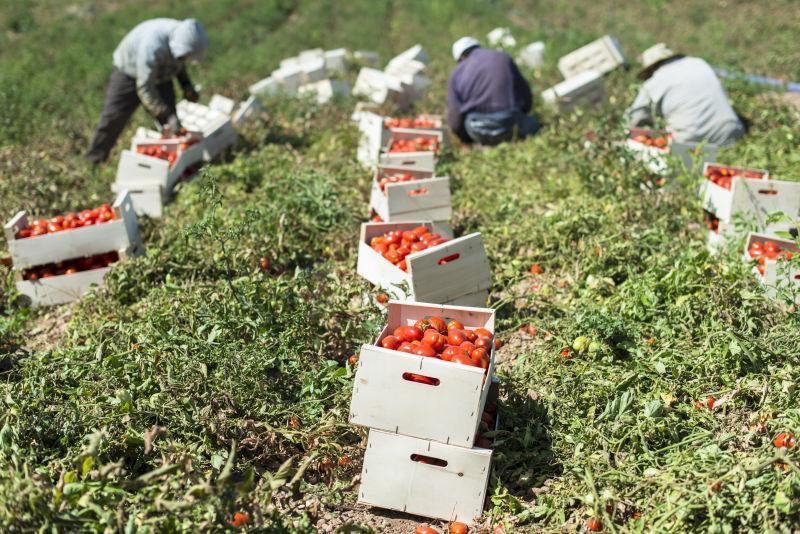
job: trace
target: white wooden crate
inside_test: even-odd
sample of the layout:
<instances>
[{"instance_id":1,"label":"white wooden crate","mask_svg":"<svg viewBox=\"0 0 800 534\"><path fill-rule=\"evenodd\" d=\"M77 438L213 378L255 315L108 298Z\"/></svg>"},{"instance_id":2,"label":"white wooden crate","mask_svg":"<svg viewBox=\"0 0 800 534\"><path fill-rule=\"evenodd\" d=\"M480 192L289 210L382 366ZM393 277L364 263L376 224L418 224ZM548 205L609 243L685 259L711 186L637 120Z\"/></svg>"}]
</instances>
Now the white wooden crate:
<instances>
[{"instance_id":1,"label":"white wooden crate","mask_svg":"<svg viewBox=\"0 0 800 534\"><path fill-rule=\"evenodd\" d=\"M353 424L464 447L472 447L485 404L494 369L494 348L491 352L488 370L405 353L380 347L379 342L401 325L413 325L416 320L435 315L448 319L457 319L470 329L482 327L494 333L494 311L490 309L423 303L405 303L390 301L388 305L388 322L374 345L362 345L356 372L349 420ZM424 384L404 378L409 373L426 376L439 380L438 386Z\"/></svg>"},{"instance_id":2,"label":"white wooden crate","mask_svg":"<svg viewBox=\"0 0 800 534\"><path fill-rule=\"evenodd\" d=\"M426 120L432 123L432 127L425 128L405 127L401 126L393 127L386 127L390 130L401 129L414 129L430 130L442 133L442 140L445 141L444 128L444 122L441 115L431 114L420 114L415 117L416 120ZM392 117L384 117L384 125L386 121L396 119Z\"/></svg>"},{"instance_id":3,"label":"white wooden crate","mask_svg":"<svg viewBox=\"0 0 800 534\"><path fill-rule=\"evenodd\" d=\"M403 104L403 85L401 80L396 77L379 70L367 67L363 67L359 73L352 91L353 95L365 97L377 104L383 104L389 102L394 102L399 104Z\"/></svg>"},{"instance_id":4,"label":"white wooden crate","mask_svg":"<svg viewBox=\"0 0 800 534\"><path fill-rule=\"evenodd\" d=\"M360 163L369 168L375 168L378 163L381 150L388 139L388 134L383 125L384 117L370 111L360 111L357 116L358 127L360 134L359 145L357 151L357 158Z\"/></svg>"},{"instance_id":5,"label":"white wooden crate","mask_svg":"<svg viewBox=\"0 0 800 534\"><path fill-rule=\"evenodd\" d=\"M361 503L447 521L458 521L470 525L482 515L491 465L492 449L466 448L370 429L364 457L358 499ZM447 463L443 466L421 462L421 457L432 458ZM428 406L428 411L439 413L438 406Z\"/></svg>"},{"instance_id":6,"label":"white wooden crate","mask_svg":"<svg viewBox=\"0 0 800 534\"><path fill-rule=\"evenodd\" d=\"M330 75L343 73L346 71L347 59L347 50L343 48L336 49L325 51L323 55L325 63L325 68L329 76Z\"/></svg>"},{"instance_id":7,"label":"white wooden crate","mask_svg":"<svg viewBox=\"0 0 800 534\"><path fill-rule=\"evenodd\" d=\"M214 94L209 101L208 106L210 109L221 113L227 116L231 116L237 103L232 99L218 94ZM188 100L184 102L191 103Z\"/></svg>"},{"instance_id":8,"label":"white wooden crate","mask_svg":"<svg viewBox=\"0 0 800 534\"><path fill-rule=\"evenodd\" d=\"M411 61L416 61L422 63L423 65L430 62L430 57L424 49L421 44L417 44L393 57L387 64L385 70L389 71L401 65L406 64Z\"/></svg>"},{"instance_id":9,"label":"white wooden crate","mask_svg":"<svg viewBox=\"0 0 800 534\"><path fill-rule=\"evenodd\" d=\"M794 294L796 303L800 302L800 268L794 267L785 261L766 259L764 263L764 273L762 274L757 270L757 266L753 265L753 273L766 290L766 294L773 299L777 298L780 292ZM748 252L751 245L754 241L773 241L779 244L781 248L792 252L796 257L800 252L796 243L792 240L781 238L771 234L750 232L746 240L743 255L743 262L754 263Z\"/></svg>"},{"instance_id":10,"label":"white wooden crate","mask_svg":"<svg viewBox=\"0 0 800 534\"><path fill-rule=\"evenodd\" d=\"M126 250L131 252L141 248L142 244L138 228L138 222L129 191L121 191L112 206L115 216L114 220L89 226L20 239L15 237L18 230L28 225L28 219L26 211L21 211L4 226L4 232L15 269L26 269L30 267L96 255L112 251Z\"/></svg>"},{"instance_id":11,"label":"white wooden crate","mask_svg":"<svg viewBox=\"0 0 800 534\"><path fill-rule=\"evenodd\" d=\"M450 184L449 177L433 177L406 182L390 183L385 186L385 190L381 191L377 183L373 181L371 196L371 208L386 222L397 222L421 220L440 221L449 221L452 215ZM414 168L404 172L415 172Z\"/></svg>"},{"instance_id":12,"label":"white wooden crate","mask_svg":"<svg viewBox=\"0 0 800 534\"><path fill-rule=\"evenodd\" d=\"M204 161L211 161L227 148L236 142L238 135L233 126L233 121L228 113L212 107L190 102L184 100L178 103L177 108L178 118L187 129L200 131L203 135L202 144L202 157Z\"/></svg>"},{"instance_id":13,"label":"white wooden crate","mask_svg":"<svg viewBox=\"0 0 800 534\"><path fill-rule=\"evenodd\" d=\"M570 78L590 69L598 71L604 74L624 64L625 60L620 44L614 36L606 35L558 59L558 67L564 78Z\"/></svg>"},{"instance_id":14,"label":"white wooden crate","mask_svg":"<svg viewBox=\"0 0 800 534\"><path fill-rule=\"evenodd\" d=\"M251 95L273 95L279 92L280 88L280 84L278 80L271 75L249 86L248 90Z\"/></svg>"},{"instance_id":15,"label":"white wooden crate","mask_svg":"<svg viewBox=\"0 0 800 534\"><path fill-rule=\"evenodd\" d=\"M419 226L425 226L433 233L433 225L426 221L398 223L364 223L361 227L357 272L370 282L385 289L397 300L482 307L486 305L491 282L491 270L480 233L474 233L455 239L431 249L408 255L406 259L408 272L403 271L372 249L369 243L372 238L396 230L410 230ZM439 259L458 257L440 265Z\"/></svg>"},{"instance_id":16,"label":"white wooden crate","mask_svg":"<svg viewBox=\"0 0 800 534\"><path fill-rule=\"evenodd\" d=\"M94 286L102 286L103 280L110 267L96 269L46 278L33 281L17 279L16 286L18 292L30 298L32 307L56 305L78 300Z\"/></svg>"},{"instance_id":17,"label":"white wooden crate","mask_svg":"<svg viewBox=\"0 0 800 534\"><path fill-rule=\"evenodd\" d=\"M580 106L596 105L606 101L606 93L601 73L594 70L589 70L578 74L542 92L542 97L545 103L563 113L569 112Z\"/></svg>"},{"instance_id":18,"label":"white wooden crate","mask_svg":"<svg viewBox=\"0 0 800 534\"><path fill-rule=\"evenodd\" d=\"M405 139L417 137L435 138L439 141L440 146L444 146L445 138L443 132L435 130L405 129L399 128L390 130L389 138L386 141L379 159L379 164L385 166L402 167L428 170L434 171L437 159L436 153L432 151L404 152L388 152L391 142L397 139Z\"/></svg>"},{"instance_id":19,"label":"white wooden crate","mask_svg":"<svg viewBox=\"0 0 800 534\"><path fill-rule=\"evenodd\" d=\"M324 79L319 81L303 85L298 89L299 94L313 94L317 103L322 104L327 103L337 96L348 96L350 87L347 81L339 80Z\"/></svg>"},{"instance_id":20,"label":"white wooden crate","mask_svg":"<svg viewBox=\"0 0 800 534\"><path fill-rule=\"evenodd\" d=\"M713 182L707 178L702 182L699 190L699 194L702 200L702 204L705 209L714 214L720 219L727 222L731 221L734 193L734 189L742 186L738 185L738 179L744 180L746 179L769 180L769 172L752 169L746 169L738 167L723 166L727 168L739 173L733 177L730 190ZM745 178L745 172L755 173L759 173L761 178ZM713 167L715 164L706 162L704 166L703 174L706 175L708 169Z\"/></svg>"},{"instance_id":21,"label":"white wooden crate","mask_svg":"<svg viewBox=\"0 0 800 534\"><path fill-rule=\"evenodd\" d=\"M119 184L115 182L111 186L112 192L119 193L124 190L128 190L130 195L137 215L146 215L152 218L160 218L163 214L163 207L167 202L171 195L165 191L162 185L155 183L142 183L132 189L127 189L132 186L125 184Z\"/></svg>"},{"instance_id":22,"label":"white wooden crate","mask_svg":"<svg viewBox=\"0 0 800 534\"><path fill-rule=\"evenodd\" d=\"M671 137L667 132L636 128L632 128L628 138L625 142L625 146L634 156L636 160L642 162L648 170L656 174L663 175L669 170L669 163L667 157L670 152ZM668 144L664 147L650 146L635 140L634 137L640 135L659 135L666 136L668 140Z\"/></svg>"}]
</instances>

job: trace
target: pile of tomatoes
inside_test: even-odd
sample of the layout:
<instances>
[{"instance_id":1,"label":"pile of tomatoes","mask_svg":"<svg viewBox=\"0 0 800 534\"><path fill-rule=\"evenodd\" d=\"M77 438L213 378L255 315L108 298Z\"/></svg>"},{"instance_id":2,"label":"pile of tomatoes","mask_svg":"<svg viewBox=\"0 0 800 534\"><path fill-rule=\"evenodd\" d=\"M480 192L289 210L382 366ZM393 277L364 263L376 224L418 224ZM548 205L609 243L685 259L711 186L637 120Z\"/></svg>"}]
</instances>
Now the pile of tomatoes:
<instances>
[{"instance_id":1,"label":"pile of tomatoes","mask_svg":"<svg viewBox=\"0 0 800 534\"><path fill-rule=\"evenodd\" d=\"M15 238L20 239L68 230L85 226L89 226L111 221L115 219L115 215L113 210L109 204L106 203L97 208L84 210L78 213L69 213L65 216L59 215L49 219L34 219L30 225L19 229Z\"/></svg>"},{"instance_id":2,"label":"pile of tomatoes","mask_svg":"<svg viewBox=\"0 0 800 534\"><path fill-rule=\"evenodd\" d=\"M384 121L384 126L389 129L396 128L414 128L425 129L436 128L439 126L433 121L423 117L416 118L386 118Z\"/></svg>"},{"instance_id":3,"label":"pile of tomatoes","mask_svg":"<svg viewBox=\"0 0 800 534\"><path fill-rule=\"evenodd\" d=\"M57 276L73 274L78 272L91 270L106 267L120 260L117 251L112 251L107 253L55 263L46 264L28 269L23 272L23 279L32 281Z\"/></svg>"},{"instance_id":4,"label":"pile of tomatoes","mask_svg":"<svg viewBox=\"0 0 800 534\"><path fill-rule=\"evenodd\" d=\"M704 221L708 229L716 233L719 233L719 229L720 219L710 212L704 209Z\"/></svg>"},{"instance_id":5,"label":"pile of tomatoes","mask_svg":"<svg viewBox=\"0 0 800 534\"><path fill-rule=\"evenodd\" d=\"M436 233L432 233L424 226L419 226L412 230L402 231L390 231L381 236L373 237L370 241L371 248L381 255L387 260L405 272L407 272L408 267L405 259L408 255L437 246L449 240Z\"/></svg>"},{"instance_id":6,"label":"pile of tomatoes","mask_svg":"<svg viewBox=\"0 0 800 534\"><path fill-rule=\"evenodd\" d=\"M387 176L382 176L378 182L380 190L385 192L386 185L392 183L400 183L404 182L415 181L416 177L409 173L403 173Z\"/></svg>"},{"instance_id":7,"label":"pile of tomatoes","mask_svg":"<svg viewBox=\"0 0 800 534\"><path fill-rule=\"evenodd\" d=\"M380 340L381 347L420 356L435 358L461 365L479 367L485 370L489 367L491 349L496 345L493 334L485 328L468 329L458 320L445 321L437 315L415 321L415 325L401 326L395 329L393 333ZM420 375L415 375L415 381L435 384L434 379Z\"/></svg>"},{"instance_id":8,"label":"pile of tomatoes","mask_svg":"<svg viewBox=\"0 0 800 534\"><path fill-rule=\"evenodd\" d=\"M703 175L712 182L730 191L733 177L742 177L748 179L764 179L765 173L760 171L746 170L740 170L735 168L718 165L709 165Z\"/></svg>"},{"instance_id":9,"label":"pile of tomatoes","mask_svg":"<svg viewBox=\"0 0 800 534\"><path fill-rule=\"evenodd\" d=\"M389 149L390 153L416 152L427 151L438 152L439 148L439 141L435 138L429 138L418 136L418 137L407 139L397 139L392 142Z\"/></svg>"},{"instance_id":10,"label":"pile of tomatoes","mask_svg":"<svg viewBox=\"0 0 800 534\"><path fill-rule=\"evenodd\" d=\"M144 146L137 146L137 153L168 161L171 168L177 159L178 153L174 151L169 151L165 145L160 146L154 145L148 145Z\"/></svg>"},{"instance_id":11,"label":"pile of tomatoes","mask_svg":"<svg viewBox=\"0 0 800 534\"><path fill-rule=\"evenodd\" d=\"M771 240L765 240L764 242L758 241L753 241L748 248L748 253L751 258L758 260L758 264L757 268L760 274L764 275L766 260L791 260L793 256L792 252L781 247L779 243Z\"/></svg>"},{"instance_id":12,"label":"pile of tomatoes","mask_svg":"<svg viewBox=\"0 0 800 534\"><path fill-rule=\"evenodd\" d=\"M657 135L653 136L646 134L637 134L632 137L633 141L649 146L660 148L665 148L668 144L668 138L664 136Z\"/></svg>"}]
</instances>

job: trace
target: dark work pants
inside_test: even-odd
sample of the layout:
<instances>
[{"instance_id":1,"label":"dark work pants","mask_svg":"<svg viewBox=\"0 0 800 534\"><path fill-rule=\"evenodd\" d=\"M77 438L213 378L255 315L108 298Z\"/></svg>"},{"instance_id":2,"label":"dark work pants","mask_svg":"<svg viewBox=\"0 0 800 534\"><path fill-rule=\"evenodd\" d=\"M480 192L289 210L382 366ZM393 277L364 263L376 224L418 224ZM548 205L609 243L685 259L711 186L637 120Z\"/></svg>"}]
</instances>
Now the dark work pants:
<instances>
[{"instance_id":1,"label":"dark work pants","mask_svg":"<svg viewBox=\"0 0 800 534\"><path fill-rule=\"evenodd\" d=\"M464 121L465 131L474 142L482 145L493 146L503 142L510 141L515 138L520 139L533 135L540 129L541 125L536 118L525 114L515 108L511 110L489 113L469 112Z\"/></svg>"},{"instance_id":2,"label":"dark work pants","mask_svg":"<svg viewBox=\"0 0 800 534\"><path fill-rule=\"evenodd\" d=\"M106 91L105 102L95 134L85 158L92 163L99 163L105 161L122 131L140 103L136 90L136 80L114 67ZM176 105L176 101L173 80L157 85L157 90L164 101L174 113Z\"/></svg>"}]
</instances>

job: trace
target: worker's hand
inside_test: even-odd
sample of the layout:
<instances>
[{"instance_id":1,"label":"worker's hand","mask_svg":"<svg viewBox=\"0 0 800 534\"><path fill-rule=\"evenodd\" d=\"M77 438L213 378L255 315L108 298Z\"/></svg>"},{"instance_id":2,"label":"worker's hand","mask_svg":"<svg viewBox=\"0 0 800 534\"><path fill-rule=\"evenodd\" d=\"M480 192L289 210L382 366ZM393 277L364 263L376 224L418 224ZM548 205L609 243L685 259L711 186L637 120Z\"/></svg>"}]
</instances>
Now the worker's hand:
<instances>
[{"instance_id":1,"label":"worker's hand","mask_svg":"<svg viewBox=\"0 0 800 534\"><path fill-rule=\"evenodd\" d=\"M171 137L175 136L179 133L181 129L181 125L179 120L176 114L171 114L163 125L162 128L162 134L166 137Z\"/></svg>"},{"instance_id":2,"label":"worker's hand","mask_svg":"<svg viewBox=\"0 0 800 534\"><path fill-rule=\"evenodd\" d=\"M184 91L184 97L189 101L195 103L199 101L199 94L195 89L190 87L185 90Z\"/></svg>"}]
</instances>

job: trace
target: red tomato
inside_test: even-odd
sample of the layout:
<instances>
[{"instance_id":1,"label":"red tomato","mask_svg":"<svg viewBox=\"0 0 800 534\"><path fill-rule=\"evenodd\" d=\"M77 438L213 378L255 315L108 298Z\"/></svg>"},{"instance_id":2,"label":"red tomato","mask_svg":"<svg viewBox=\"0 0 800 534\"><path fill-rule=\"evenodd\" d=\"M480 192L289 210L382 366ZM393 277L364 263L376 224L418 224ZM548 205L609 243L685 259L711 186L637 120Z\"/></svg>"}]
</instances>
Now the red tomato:
<instances>
[{"instance_id":1,"label":"red tomato","mask_svg":"<svg viewBox=\"0 0 800 534\"><path fill-rule=\"evenodd\" d=\"M773 443L775 447L780 448L791 448L795 445L796 441L794 434L786 432L781 432L774 438Z\"/></svg>"},{"instance_id":2,"label":"red tomato","mask_svg":"<svg viewBox=\"0 0 800 534\"><path fill-rule=\"evenodd\" d=\"M468 528L466 524L459 522L454 522L450 524L449 530L449 534L468 534Z\"/></svg>"},{"instance_id":3,"label":"red tomato","mask_svg":"<svg viewBox=\"0 0 800 534\"><path fill-rule=\"evenodd\" d=\"M464 330L464 326L463 325L460 321L456 320L452 320L447 323L447 329L448 331L452 329Z\"/></svg>"},{"instance_id":4,"label":"red tomato","mask_svg":"<svg viewBox=\"0 0 800 534\"><path fill-rule=\"evenodd\" d=\"M461 353L463 354L458 354L453 357L451 361L454 363L460 364L468 366L475 366L471 358L465 354Z\"/></svg>"},{"instance_id":5,"label":"red tomato","mask_svg":"<svg viewBox=\"0 0 800 534\"><path fill-rule=\"evenodd\" d=\"M493 340L489 337L478 337L474 343L477 348L482 348L489 352L493 346Z\"/></svg>"},{"instance_id":6,"label":"red tomato","mask_svg":"<svg viewBox=\"0 0 800 534\"><path fill-rule=\"evenodd\" d=\"M459 354L463 354L459 347L448 345L444 349L441 355L441 359L445 361L452 361L453 357Z\"/></svg>"},{"instance_id":7,"label":"red tomato","mask_svg":"<svg viewBox=\"0 0 800 534\"><path fill-rule=\"evenodd\" d=\"M475 346L472 342L468 341L464 341L460 346L460 348L464 354L471 356L472 352L474 351L476 347Z\"/></svg>"},{"instance_id":8,"label":"red tomato","mask_svg":"<svg viewBox=\"0 0 800 534\"><path fill-rule=\"evenodd\" d=\"M404 341L400 345L397 350L406 353L411 354L413 353L414 345Z\"/></svg>"},{"instance_id":9,"label":"red tomato","mask_svg":"<svg viewBox=\"0 0 800 534\"><path fill-rule=\"evenodd\" d=\"M428 233L428 229L424 226L419 226L410 231L418 238L422 236L427 233Z\"/></svg>"},{"instance_id":10,"label":"red tomato","mask_svg":"<svg viewBox=\"0 0 800 534\"><path fill-rule=\"evenodd\" d=\"M437 352L442 351L444 348L446 340L444 336L435 329L430 328L425 330L423 338L422 343L427 345Z\"/></svg>"},{"instance_id":11,"label":"red tomato","mask_svg":"<svg viewBox=\"0 0 800 534\"><path fill-rule=\"evenodd\" d=\"M383 293L379 293L376 297L377 302L381 304L385 304L388 300L388 299L387 295Z\"/></svg>"},{"instance_id":12,"label":"red tomato","mask_svg":"<svg viewBox=\"0 0 800 534\"><path fill-rule=\"evenodd\" d=\"M384 338L381 342L381 346L388 349L392 350L396 350L400 344L401 340L393 335L389 335Z\"/></svg>"},{"instance_id":13,"label":"red tomato","mask_svg":"<svg viewBox=\"0 0 800 534\"><path fill-rule=\"evenodd\" d=\"M414 326L402 326L401 329L401 335L400 339L410 342L416 341L420 341L423 337L423 333L421 329Z\"/></svg>"},{"instance_id":14,"label":"red tomato","mask_svg":"<svg viewBox=\"0 0 800 534\"><path fill-rule=\"evenodd\" d=\"M587 529L592 532L599 532L603 530L602 522L596 517L593 517L588 520L587 525Z\"/></svg>"},{"instance_id":15,"label":"red tomato","mask_svg":"<svg viewBox=\"0 0 800 534\"><path fill-rule=\"evenodd\" d=\"M459 346L465 341L465 337L463 331L459 329L453 328L448 328L447 341L450 345Z\"/></svg>"},{"instance_id":16,"label":"red tomato","mask_svg":"<svg viewBox=\"0 0 800 534\"><path fill-rule=\"evenodd\" d=\"M489 358L487 350L483 348L476 348L470 352L470 356L472 360L475 365L479 365L484 359L488 362Z\"/></svg>"},{"instance_id":17,"label":"red tomato","mask_svg":"<svg viewBox=\"0 0 800 534\"><path fill-rule=\"evenodd\" d=\"M410 248L411 252L411 253L418 252L424 250L429 246L423 242L419 241L416 242L412 243Z\"/></svg>"},{"instance_id":18,"label":"red tomato","mask_svg":"<svg viewBox=\"0 0 800 534\"><path fill-rule=\"evenodd\" d=\"M443 319L437 316L432 316L427 319L430 325L441 333L447 333L447 328L446 324Z\"/></svg>"},{"instance_id":19,"label":"red tomato","mask_svg":"<svg viewBox=\"0 0 800 534\"><path fill-rule=\"evenodd\" d=\"M430 357L436 357L436 351L430 346L426 344L422 343L414 347L412 353L419 356Z\"/></svg>"},{"instance_id":20,"label":"red tomato","mask_svg":"<svg viewBox=\"0 0 800 534\"><path fill-rule=\"evenodd\" d=\"M465 335L466 340L474 343L478 338L478 336L475 332L474 330L468 329L464 329L463 331Z\"/></svg>"},{"instance_id":21,"label":"red tomato","mask_svg":"<svg viewBox=\"0 0 800 534\"><path fill-rule=\"evenodd\" d=\"M431 327L430 322L426 319L420 319L415 322L414 326L418 328L424 332Z\"/></svg>"},{"instance_id":22,"label":"red tomato","mask_svg":"<svg viewBox=\"0 0 800 534\"><path fill-rule=\"evenodd\" d=\"M440 534L437 530L426 525L421 525L416 528L415 533L416 534Z\"/></svg>"},{"instance_id":23,"label":"red tomato","mask_svg":"<svg viewBox=\"0 0 800 534\"><path fill-rule=\"evenodd\" d=\"M488 337L490 338L493 337L493 333L486 329L481 327L477 328L475 328L474 331L478 337Z\"/></svg>"}]
</instances>

